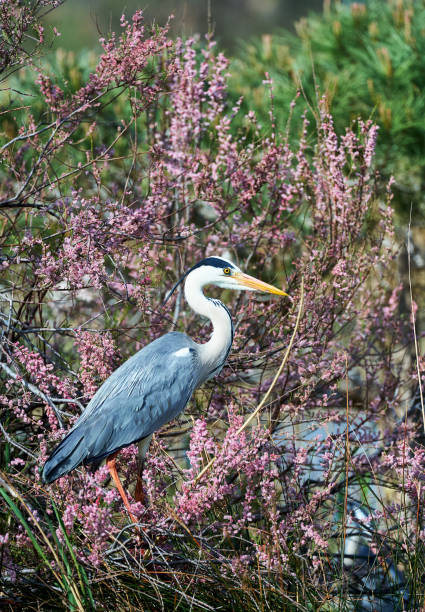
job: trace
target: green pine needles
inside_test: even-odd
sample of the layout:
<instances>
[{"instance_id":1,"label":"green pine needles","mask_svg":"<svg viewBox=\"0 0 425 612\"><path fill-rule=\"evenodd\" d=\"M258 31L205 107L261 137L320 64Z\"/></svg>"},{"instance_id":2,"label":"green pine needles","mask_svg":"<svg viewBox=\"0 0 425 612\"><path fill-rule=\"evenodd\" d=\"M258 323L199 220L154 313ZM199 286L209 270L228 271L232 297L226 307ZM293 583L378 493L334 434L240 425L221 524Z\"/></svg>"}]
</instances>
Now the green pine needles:
<instances>
[{"instance_id":1,"label":"green pine needles","mask_svg":"<svg viewBox=\"0 0 425 612\"><path fill-rule=\"evenodd\" d=\"M296 34L285 32L273 36L267 35L243 44L233 66L231 88L235 100L243 95L246 108L256 108L264 124L268 125L270 108L269 85L263 82L266 70L273 81L273 104L277 127L281 129L288 122L289 104L299 91L303 104L298 101L291 122L293 127L300 123L303 110L316 115L318 99L326 93L337 131L344 134L347 124L359 117L372 120L379 125L376 166L385 181L392 175L396 177L395 203L399 212L408 215L412 201L416 218L425 212L425 97L423 93L425 78L425 1L383 0L364 3L345 4L335 3L321 15L313 14L297 23ZM311 121L311 138L313 142L316 122Z\"/></svg>"}]
</instances>

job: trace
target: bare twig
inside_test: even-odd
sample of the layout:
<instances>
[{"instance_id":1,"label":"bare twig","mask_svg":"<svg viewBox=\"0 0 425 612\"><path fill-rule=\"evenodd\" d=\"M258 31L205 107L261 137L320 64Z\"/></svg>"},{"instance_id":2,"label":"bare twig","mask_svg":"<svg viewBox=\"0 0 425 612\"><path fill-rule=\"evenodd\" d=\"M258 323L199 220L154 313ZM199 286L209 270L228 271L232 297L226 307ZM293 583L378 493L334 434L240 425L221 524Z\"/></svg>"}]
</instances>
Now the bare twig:
<instances>
[{"instance_id":1,"label":"bare twig","mask_svg":"<svg viewBox=\"0 0 425 612\"><path fill-rule=\"evenodd\" d=\"M50 406L53 410L60 426L62 430L64 428L64 424L59 410L56 406L47 395L42 392L39 388L25 380L20 377L19 381L24 387L39 397ZM14 380L18 379L18 375L9 368L8 365L3 362L0 362L0 367Z\"/></svg>"},{"instance_id":2,"label":"bare twig","mask_svg":"<svg viewBox=\"0 0 425 612\"><path fill-rule=\"evenodd\" d=\"M2 433L6 442L10 444L22 452L26 454L32 458L32 459L36 460L37 457L26 448L14 440L8 433L0 422L0 430Z\"/></svg>"},{"instance_id":3,"label":"bare twig","mask_svg":"<svg viewBox=\"0 0 425 612\"><path fill-rule=\"evenodd\" d=\"M410 250L411 246L410 239L411 231L411 227L412 205L410 209L410 214L408 230L408 243L407 247L408 259L408 274L411 309L412 325L414 337L414 341L416 362L418 381L423 421L424 433L425 431L425 413L423 393L421 381L421 375L419 363L419 356L418 343L417 339L415 317L412 287L411 276L411 261Z\"/></svg>"}]
</instances>

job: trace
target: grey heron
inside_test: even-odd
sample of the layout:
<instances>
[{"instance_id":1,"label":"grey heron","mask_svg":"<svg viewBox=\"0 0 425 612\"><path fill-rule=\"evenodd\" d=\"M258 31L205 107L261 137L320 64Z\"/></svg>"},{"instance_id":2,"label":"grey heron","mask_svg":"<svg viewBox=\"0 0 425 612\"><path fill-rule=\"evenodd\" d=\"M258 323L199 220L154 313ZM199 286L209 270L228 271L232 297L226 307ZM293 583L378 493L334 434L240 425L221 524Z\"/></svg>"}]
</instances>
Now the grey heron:
<instances>
[{"instance_id":1,"label":"grey heron","mask_svg":"<svg viewBox=\"0 0 425 612\"><path fill-rule=\"evenodd\" d=\"M48 458L43 468L42 480L49 484L82 464L97 463L106 458L108 468L132 520L135 522L128 499L118 476L115 463L116 456L121 449L135 443L139 443L140 454L144 458L153 433L182 412L197 387L221 371L225 363L233 341L233 326L230 312L222 302L205 296L202 289L205 285L212 284L224 289L259 291L286 296L284 291L243 273L234 263L215 255L202 260L187 271L178 281L167 296L166 300L184 280L184 295L189 306L198 314L208 318L212 322L213 329L210 340L203 344L198 344L184 333L170 332L158 338L140 350L115 370L96 392L74 425ZM141 498L139 489L136 499Z\"/></svg>"}]
</instances>

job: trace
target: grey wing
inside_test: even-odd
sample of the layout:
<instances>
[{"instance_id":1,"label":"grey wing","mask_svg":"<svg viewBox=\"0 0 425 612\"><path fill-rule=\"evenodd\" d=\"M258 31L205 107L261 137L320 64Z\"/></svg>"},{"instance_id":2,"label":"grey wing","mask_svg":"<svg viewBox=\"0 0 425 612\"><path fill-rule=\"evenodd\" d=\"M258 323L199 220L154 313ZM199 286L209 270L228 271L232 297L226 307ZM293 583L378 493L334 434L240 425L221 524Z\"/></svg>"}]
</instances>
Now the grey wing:
<instances>
[{"instance_id":1,"label":"grey wing","mask_svg":"<svg viewBox=\"0 0 425 612\"><path fill-rule=\"evenodd\" d=\"M122 365L107 379L94 396L74 426L50 456L44 467L43 477L46 482L50 482L73 469L83 462L99 460L112 454L118 450L148 436L182 412L196 387L198 366L196 346L190 338L184 334L173 332L161 337L145 347Z\"/></svg>"}]
</instances>

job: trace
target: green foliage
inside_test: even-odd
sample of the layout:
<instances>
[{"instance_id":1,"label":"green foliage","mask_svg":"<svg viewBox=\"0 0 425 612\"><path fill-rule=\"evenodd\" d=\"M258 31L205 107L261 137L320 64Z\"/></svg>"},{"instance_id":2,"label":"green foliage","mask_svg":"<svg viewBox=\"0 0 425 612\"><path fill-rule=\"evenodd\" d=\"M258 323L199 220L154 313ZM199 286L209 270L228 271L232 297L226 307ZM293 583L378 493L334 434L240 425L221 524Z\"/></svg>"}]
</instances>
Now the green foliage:
<instances>
[{"instance_id":1,"label":"green foliage","mask_svg":"<svg viewBox=\"0 0 425 612\"><path fill-rule=\"evenodd\" d=\"M246 108L254 108L265 125L269 124L270 99L269 86L263 83L265 71L269 72L273 82L274 97L273 104L278 130L284 128L289 116L289 104L300 90L303 103L297 103L291 123L299 126L303 111L316 115L318 98L325 93L338 132L343 133L347 125L356 118L371 119L379 125L376 165L385 181L392 174L395 178L396 205L400 211L408 214L412 201L415 214L424 213L425 159L425 98L422 93L425 73L425 1L394 0L374 1L363 4L355 3L349 6L337 3L321 15L315 14L297 23L297 35L285 32L275 36L266 35L243 44L233 64L231 87L232 95L236 99L243 95ZM311 121L310 138L315 139L315 121Z\"/></svg>"},{"instance_id":2,"label":"green foliage","mask_svg":"<svg viewBox=\"0 0 425 612\"><path fill-rule=\"evenodd\" d=\"M60 525L61 533L65 540L68 549L71 554L72 561L77 569L80 585L74 581L72 568L65 551L65 547L60 542L53 526L49 523L49 528L44 530L38 519L38 513L31 508L14 488L9 485L9 490L19 501L25 510L29 519L29 523L21 510L4 488L0 487L0 493L13 514L22 526L39 559L41 564L48 575L52 573L55 580L55 586L63 598L64 605L71 610L83 610L94 609L94 602L87 576L84 569L78 562L68 538L65 529L55 506L54 507L55 513ZM42 544L47 544L49 551L47 555L43 550Z\"/></svg>"}]
</instances>

